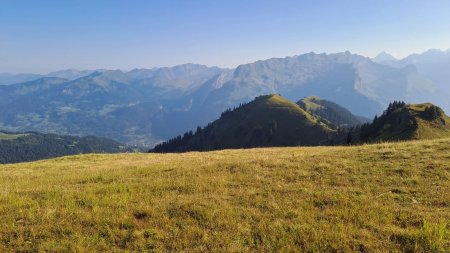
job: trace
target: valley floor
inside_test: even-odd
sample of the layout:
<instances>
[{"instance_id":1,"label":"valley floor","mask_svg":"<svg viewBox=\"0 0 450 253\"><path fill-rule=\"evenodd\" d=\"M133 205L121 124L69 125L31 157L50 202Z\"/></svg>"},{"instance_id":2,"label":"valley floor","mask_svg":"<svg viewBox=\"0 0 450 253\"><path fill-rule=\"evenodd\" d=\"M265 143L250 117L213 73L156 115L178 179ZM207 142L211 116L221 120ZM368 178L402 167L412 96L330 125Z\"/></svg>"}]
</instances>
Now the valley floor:
<instances>
[{"instance_id":1,"label":"valley floor","mask_svg":"<svg viewBox=\"0 0 450 253\"><path fill-rule=\"evenodd\" d=\"M176 154L128 154L72 156L37 162L0 166L0 252L13 251L189 251L227 252L258 251L354 252L392 251L449 252L450 246L450 139L343 147L271 148Z\"/></svg>"}]
</instances>

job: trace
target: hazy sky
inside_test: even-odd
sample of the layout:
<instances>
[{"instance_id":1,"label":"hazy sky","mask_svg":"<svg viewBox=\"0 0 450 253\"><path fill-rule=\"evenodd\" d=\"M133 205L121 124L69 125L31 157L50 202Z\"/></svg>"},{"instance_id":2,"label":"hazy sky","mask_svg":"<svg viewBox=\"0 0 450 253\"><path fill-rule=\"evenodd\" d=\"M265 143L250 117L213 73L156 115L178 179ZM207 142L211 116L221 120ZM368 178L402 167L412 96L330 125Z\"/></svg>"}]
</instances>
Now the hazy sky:
<instances>
[{"instance_id":1,"label":"hazy sky","mask_svg":"<svg viewBox=\"0 0 450 253\"><path fill-rule=\"evenodd\" d=\"M383 49L398 57L432 48L445 49L450 48L450 1L424 0L329 0L325 1L275 0L270 1L258 0L120 0L0 0L0 72L45 72L68 68L91 69L100 68L117 69L130 69L139 67L170 66L189 62L228 67L267 58L289 56L310 52L335 52L348 50L362 55L374 56Z\"/></svg>"}]
</instances>

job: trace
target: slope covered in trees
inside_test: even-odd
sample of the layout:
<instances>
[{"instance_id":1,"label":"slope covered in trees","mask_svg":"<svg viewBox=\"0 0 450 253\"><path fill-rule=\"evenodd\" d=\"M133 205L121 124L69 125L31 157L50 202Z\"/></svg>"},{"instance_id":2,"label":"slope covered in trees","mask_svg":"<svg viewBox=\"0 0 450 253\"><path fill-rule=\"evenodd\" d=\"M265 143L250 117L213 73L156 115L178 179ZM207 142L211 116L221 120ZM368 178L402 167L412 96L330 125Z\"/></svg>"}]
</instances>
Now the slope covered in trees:
<instances>
[{"instance_id":1,"label":"slope covered in trees","mask_svg":"<svg viewBox=\"0 0 450 253\"><path fill-rule=\"evenodd\" d=\"M24 133L18 133L0 132L0 163L11 163L31 161L67 155L91 153L113 153L130 151L131 150L122 144L110 139L96 137L92 136L82 137L57 135L53 134L44 134L32 132Z\"/></svg>"},{"instance_id":2,"label":"slope covered in trees","mask_svg":"<svg viewBox=\"0 0 450 253\"><path fill-rule=\"evenodd\" d=\"M296 104L278 95L266 95L258 97L250 103L243 104L232 110L225 110L219 119L209 124L203 129L199 127L195 133L189 132L156 146L152 151L155 152L168 152L201 151L234 148L267 147L270 146L307 146L324 144L328 141L332 130Z\"/></svg>"},{"instance_id":3,"label":"slope covered in trees","mask_svg":"<svg viewBox=\"0 0 450 253\"><path fill-rule=\"evenodd\" d=\"M357 116L353 114L345 108L333 102L326 100L320 98L315 96L310 96L302 99L297 102L297 103L301 108L315 116L326 124L331 126L334 128L349 126L354 126L362 124L370 120L361 116Z\"/></svg>"}]
</instances>

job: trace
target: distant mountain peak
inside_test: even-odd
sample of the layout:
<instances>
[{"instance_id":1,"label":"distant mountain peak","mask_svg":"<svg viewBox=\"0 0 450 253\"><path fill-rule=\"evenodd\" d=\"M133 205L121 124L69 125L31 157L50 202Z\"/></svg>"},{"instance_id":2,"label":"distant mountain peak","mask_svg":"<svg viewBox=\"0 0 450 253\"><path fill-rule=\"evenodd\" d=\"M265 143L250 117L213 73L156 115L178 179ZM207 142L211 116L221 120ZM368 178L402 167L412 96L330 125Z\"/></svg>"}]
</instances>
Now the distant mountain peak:
<instances>
[{"instance_id":1,"label":"distant mountain peak","mask_svg":"<svg viewBox=\"0 0 450 253\"><path fill-rule=\"evenodd\" d=\"M440 54L445 53L445 50L437 49L434 48L430 49L424 52L423 54Z\"/></svg>"},{"instance_id":2,"label":"distant mountain peak","mask_svg":"<svg viewBox=\"0 0 450 253\"><path fill-rule=\"evenodd\" d=\"M70 80L74 80L84 76L86 76L98 71L100 70L79 70L72 68L68 69L58 71L52 72L51 72L46 75L48 77L58 77Z\"/></svg>"},{"instance_id":3,"label":"distant mountain peak","mask_svg":"<svg viewBox=\"0 0 450 253\"><path fill-rule=\"evenodd\" d=\"M384 51L381 51L377 56L372 59L375 62L379 63L388 62L397 61L399 60L390 54Z\"/></svg>"}]
</instances>

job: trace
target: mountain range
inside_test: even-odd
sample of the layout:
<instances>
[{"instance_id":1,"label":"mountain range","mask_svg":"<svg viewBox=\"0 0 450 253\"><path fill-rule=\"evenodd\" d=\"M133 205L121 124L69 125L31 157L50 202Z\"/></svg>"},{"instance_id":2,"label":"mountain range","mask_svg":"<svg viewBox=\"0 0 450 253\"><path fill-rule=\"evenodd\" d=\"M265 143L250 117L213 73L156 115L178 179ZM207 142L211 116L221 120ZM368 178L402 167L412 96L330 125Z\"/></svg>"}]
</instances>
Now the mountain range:
<instances>
[{"instance_id":1,"label":"mountain range","mask_svg":"<svg viewBox=\"0 0 450 253\"><path fill-rule=\"evenodd\" d=\"M7 85L26 82L46 77L57 77L72 80L88 75L96 71L103 71L101 70L86 70L66 69L68 70L63 70L47 73L49 74L42 74L22 73L16 74L4 73L0 73L0 85Z\"/></svg>"},{"instance_id":2,"label":"mountain range","mask_svg":"<svg viewBox=\"0 0 450 253\"><path fill-rule=\"evenodd\" d=\"M433 98L428 98L429 101L436 103L443 107L446 112L450 111L450 101L448 98L450 94L450 50L443 51L435 49L431 49L420 54L412 54L402 59L397 59L391 56L391 59L382 61L381 63L392 67L398 68L413 67L422 77L427 79L432 85L433 93ZM378 62L376 58L374 62Z\"/></svg>"},{"instance_id":3,"label":"mountain range","mask_svg":"<svg viewBox=\"0 0 450 253\"><path fill-rule=\"evenodd\" d=\"M322 54L310 53L291 57L270 59L242 65L232 69L224 69L194 64L186 64L173 67L146 69L135 69L130 71L112 70L91 70L82 71L70 70L52 73L38 77L34 76L25 82L0 86L0 129L12 131L36 131L85 136L92 135L111 138L127 144L152 146L159 142L206 124L219 117L224 110L250 101L254 98L263 94L276 93L292 101L296 101L300 97L314 95L334 102L346 108L353 114L368 118L381 113L391 100L399 100L416 103L431 102L440 105L446 110L450 109L447 97L450 92L445 82L445 59L449 58L447 52L434 52L438 56L417 55L414 64L401 60L387 63L347 52L333 54ZM424 67L429 57L434 58L437 71L433 72Z\"/></svg>"}]
</instances>

